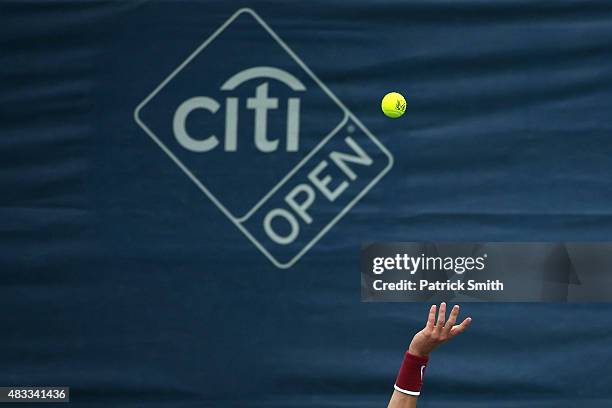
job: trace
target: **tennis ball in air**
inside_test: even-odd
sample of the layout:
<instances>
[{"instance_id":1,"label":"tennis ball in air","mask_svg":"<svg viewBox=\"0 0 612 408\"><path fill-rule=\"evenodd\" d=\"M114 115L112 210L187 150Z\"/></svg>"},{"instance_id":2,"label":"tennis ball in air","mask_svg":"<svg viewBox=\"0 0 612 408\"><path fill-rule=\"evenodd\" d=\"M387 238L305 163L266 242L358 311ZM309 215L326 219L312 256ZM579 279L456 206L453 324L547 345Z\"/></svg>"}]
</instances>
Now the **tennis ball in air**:
<instances>
[{"instance_id":1,"label":"tennis ball in air","mask_svg":"<svg viewBox=\"0 0 612 408\"><path fill-rule=\"evenodd\" d=\"M382 110L384 114L388 117L393 118L398 118L403 115L406 109L406 101L404 97L400 94L396 92L392 92L385 95L382 100L381 105Z\"/></svg>"}]
</instances>

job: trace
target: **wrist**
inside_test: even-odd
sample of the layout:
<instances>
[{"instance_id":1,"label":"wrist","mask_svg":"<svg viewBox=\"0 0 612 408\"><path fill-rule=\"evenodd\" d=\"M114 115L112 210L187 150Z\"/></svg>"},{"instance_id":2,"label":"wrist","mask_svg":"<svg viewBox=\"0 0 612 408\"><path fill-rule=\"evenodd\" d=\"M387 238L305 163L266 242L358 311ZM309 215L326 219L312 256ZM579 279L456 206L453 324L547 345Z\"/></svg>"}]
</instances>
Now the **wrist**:
<instances>
[{"instance_id":1,"label":"wrist","mask_svg":"<svg viewBox=\"0 0 612 408\"><path fill-rule=\"evenodd\" d=\"M419 396L423 382L423 379L427 365L428 357L422 357L413 355L410 351L406 352L406 353L395 383L394 389L399 392L413 396Z\"/></svg>"},{"instance_id":2,"label":"wrist","mask_svg":"<svg viewBox=\"0 0 612 408\"><path fill-rule=\"evenodd\" d=\"M423 358L429 358L429 353L424 352L417 349L415 349L409 346L408 353L416 357Z\"/></svg>"}]
</instances>

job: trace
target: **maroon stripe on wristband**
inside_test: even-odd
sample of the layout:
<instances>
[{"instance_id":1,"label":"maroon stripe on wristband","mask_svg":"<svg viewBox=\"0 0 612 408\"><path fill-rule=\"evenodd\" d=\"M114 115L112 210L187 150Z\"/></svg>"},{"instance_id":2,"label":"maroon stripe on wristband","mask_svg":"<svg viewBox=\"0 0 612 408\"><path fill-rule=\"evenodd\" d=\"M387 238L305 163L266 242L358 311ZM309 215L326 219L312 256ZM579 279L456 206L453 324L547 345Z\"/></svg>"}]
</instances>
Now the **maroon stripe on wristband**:
<instances>
[{"instance_id":1,"label":"maroon stripe on wristband","mask_svg":"<svg viewBox=\"0 0 612 408\"><path fill-rule=\"evenodd\" d=\"M425 357L418 357L406 352L405 356L397 377L394 388L396 390L405 394L416 396L420 395L421 388L423 383L423 379L429 358Z\"/></svg>"}]
</instances>

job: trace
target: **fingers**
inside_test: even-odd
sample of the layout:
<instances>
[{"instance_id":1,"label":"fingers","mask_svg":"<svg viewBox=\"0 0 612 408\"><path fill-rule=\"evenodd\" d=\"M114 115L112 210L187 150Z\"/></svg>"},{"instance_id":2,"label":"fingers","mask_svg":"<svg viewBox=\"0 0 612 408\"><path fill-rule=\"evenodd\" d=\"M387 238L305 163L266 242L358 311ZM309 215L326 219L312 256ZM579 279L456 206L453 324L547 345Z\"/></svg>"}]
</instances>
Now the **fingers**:
<instances>
[{"instance_id":1,"label":"fingers","mask_svg":"<svg viewBox=\"0 0 612 408\"><path fill-rule=\"evenodd\" d=\"M471 323L472 320L471 317L467 317L461 324L453 326L450 331L450 336L453 337L461 333L467 329Z\"/></svg>"},{"instance_id":2,"label":"fingers","mask_svg":"<svg viewBox=\"0 0 612 408\"><path fill-rule=\"evenodd\" d=\"M435 323L436 313L436 309L437 309L436 305L432 305L429 312L428 320L426 326L427 329L429 330L433 330Z\"/></svg>"},{"instance_id":3,"label":"fingers","mask_svg":"<svg viewBox=\"0 0 612 408\"><path fill-rule=\"evenodd\" d=\"M459 305L455 305L452 309L448 320L445 325L445 330L450 331L453 326L454 326L458 316L460 309Z\"/></svg>"},{"instance_id":4,"label":"fingers","mask_svg":"<svg viewBox=\"0 0 612 408\"><path fill-rule=\"evenodd\" d=\"M436 319L436 305L432 305L430 308L426 329L431 333L433 337L444 342L450 338L462 332L471 324L471 317L466 318L461 324L455 326L460 310L460 306L456 305L452 308L447 322L446 320L446 303L442 302L440 305L437 315L437 321L434 326L434 322Z\"/></svg>"},{"instance_id":5,"label":"fingers","mask_svg":"<svg viewBox=\"0 0 612 408\"><path fill-rule=\"evenodd\" d=\"M438 313L438 317L436 325L436 329L445 327L444 326L446 315L446 302L445 304L444 302L440 304L439 312Z\"/></svg>"}]
</instances>

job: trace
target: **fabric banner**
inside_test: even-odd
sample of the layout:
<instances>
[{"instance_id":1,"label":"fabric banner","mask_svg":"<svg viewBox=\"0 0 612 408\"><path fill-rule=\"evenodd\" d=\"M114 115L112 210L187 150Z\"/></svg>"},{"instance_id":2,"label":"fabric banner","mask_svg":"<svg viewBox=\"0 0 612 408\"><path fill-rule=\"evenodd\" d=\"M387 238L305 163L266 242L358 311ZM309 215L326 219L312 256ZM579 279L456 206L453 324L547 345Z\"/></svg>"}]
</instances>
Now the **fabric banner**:
<instances>
[{"instance_id":1,"label":"fabric banner","mask_svg":"<svg viewBox=\"0 0 612 408\"><path fill-rule=\"evenodd\" d=\"M342 0L310 1L30 1L0 0L0 183L2 187L0 234L0 386L70 387L70 405L76 407L385 407L410 337L423 326L431 298L410 304L360 302L360 247L369 242L604 242L612 240L611 129L612 81L612 3L603 1L426 1ZM462 313L474 319L468 333L433 353L418 408L611 407L611 304L558 304L569 297L542 304L495 303L462 303ZM394 90L407 98L406 114L393 120L381 113L381 97ZM584 284L590 283L577 268L575 277Z\"/></svg>"}]
</instances>

